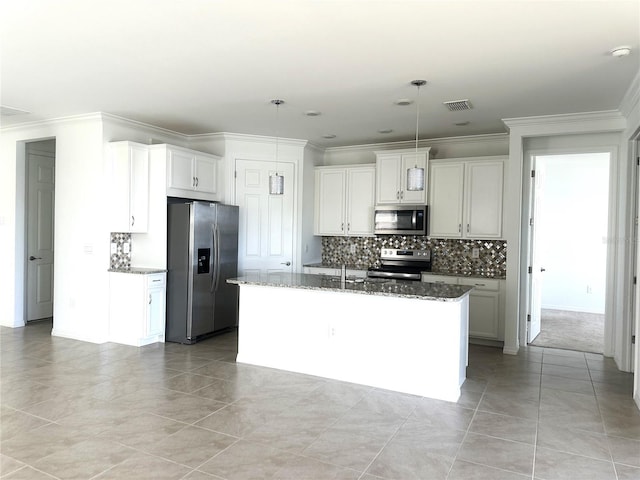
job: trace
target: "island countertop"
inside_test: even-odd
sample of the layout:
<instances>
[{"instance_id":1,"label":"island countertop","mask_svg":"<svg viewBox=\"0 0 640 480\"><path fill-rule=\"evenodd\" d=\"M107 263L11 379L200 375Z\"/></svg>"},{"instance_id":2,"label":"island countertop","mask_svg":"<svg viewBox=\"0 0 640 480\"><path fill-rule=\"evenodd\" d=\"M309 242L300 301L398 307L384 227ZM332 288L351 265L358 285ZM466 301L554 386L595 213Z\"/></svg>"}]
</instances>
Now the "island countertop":
<instances>
[{"instance_id":1,"label":"island countertop","mask_svg":"<svg viewBox=\"0 0 640 480\"><path fill-rule=\"evenodd\" d=\"M389 280L383 279L367 279L348 277L343 287L339 277L335 277L324 275L289 273L272 273L255 276L251 276L228 279L228 283L240 285L251 285L327 291L355 293L380 296L387 296L442 301L456 301L466 296L474 287L464 285L456 285L438 284L415 281Z\"/></svg>"}]
</instances>

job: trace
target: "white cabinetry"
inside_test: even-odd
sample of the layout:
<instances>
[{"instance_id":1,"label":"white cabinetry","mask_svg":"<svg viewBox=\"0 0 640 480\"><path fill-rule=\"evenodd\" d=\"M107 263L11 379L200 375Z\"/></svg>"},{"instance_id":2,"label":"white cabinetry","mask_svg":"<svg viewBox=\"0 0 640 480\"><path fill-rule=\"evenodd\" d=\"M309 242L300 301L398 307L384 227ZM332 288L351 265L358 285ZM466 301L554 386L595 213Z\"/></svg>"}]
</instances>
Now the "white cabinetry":
<instances>
[{"instance_id":1,"label":"white cabinetry","mask_svg":"<svg viewBox=\"0 0 640 480\"><path fill-rule=\"evenodd\" d=\"M110 231L117 232L127 232L138 233L147 231L148 221L149 195L149 149L146 145L125 141L109 143L110 165Z\"/></svg>"},{"instance_id":2,"label":"white cabinetry","mask_svg":"<svg viewBox=\"0 0 640 480\"><path fill-rule=\"evenodd\" d=\"M167 195L170 196L208 200L216 200L217 188L217 170L220 157L174 146L162 145L166 152L167 166Z\"/></svg>"},{"instance_id":3,"label":"white cabinetry","mask_svg":"<svg viewBox=\"0 0 640 480\"><path fill-rule=\"evenodd\" d=\"M393 150L376 152L376 204L411 204L422 205L426 204L428 179L428 158L430 148L419 148L416 155L416 149ZM407 191L407 169L417 166L425 169L425 189L420 191Z\"/></svg>"},{"instance_id":4,"label":"white cabinetry","mask_svg":"<svg viewBox=\"0 0 640 480\"><path fill-rule=\"evenodd\" d=\"M373 235L373 219L375 180L375 167L368 166L331 167L316 167L315 172L315 194L314 235L339 236L347 235L360 236L366 236Z\"/></svg>"},{"instance_id":5,"label":"white cabinetry","mask_svg":"<svg viewBox=\"0 0 640 480\"><path fill-rule=\"evenodd\" d=\"M502 237L503 181L504 157L479 157L474 158L432 161L430 167L429 194L429 236L440 238L469 238L486 239Z\"/></svg>"},{"instance_id":6,"label":"white cabinetry","mask_svg":"<svg viewBox=\"0 0 640 480\"><path fill-rule=\"evenodd\" d=\"M505 285L503 280L468 277L447 276L430 274L422 274L422 282L468 285L475 287L470 293L469 302L469 336L477 339L499 341L504 340L504 319Z\"/></svg>"},{"instance_id":7,"label":"white cabinetry","mask_svg":"<svg viewBox=\"0 0 640 480\"><path fill-rule=\"evenodd\" d=\"M141 274L133 273L110 272L109 296L110 300L109 325L109 339L113 342L136 346L141 346L156 342L164 342L165 331L166 273Z\"/></svg>"}]
</instances>

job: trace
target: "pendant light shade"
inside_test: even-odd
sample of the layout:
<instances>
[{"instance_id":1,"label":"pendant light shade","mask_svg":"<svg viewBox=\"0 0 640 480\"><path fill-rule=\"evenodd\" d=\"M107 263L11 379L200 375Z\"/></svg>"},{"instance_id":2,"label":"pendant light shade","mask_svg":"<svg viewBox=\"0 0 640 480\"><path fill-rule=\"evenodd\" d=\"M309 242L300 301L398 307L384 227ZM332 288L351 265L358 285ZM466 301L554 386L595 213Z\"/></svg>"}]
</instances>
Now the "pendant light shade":
<instances>
[{"instance_id":1,"label":"pendant light shade","mask_svg":"<svg viewBox=\"0 0 640 480\"><path fill-rule=\"evenodd\" d=\"M284 195L284 176L279 174L276 171L275 174L271 174L269 178L269 194L274 195Z\"/></svg>"},{"instance_id":2,"label":"pendant light shade","mask_svg":"<svg viewBox=\"0 0 640 480\"><path fill-rule=\"evenodd\" d=\"M412 167L407 170L407 191L420 191L424 190L425 180L425 168L420 168L416 166Z\"/></svg>"},{"instance_id":3,"label":"pendant light shade","mask_svg":"<svg viewBox=\"0 0 640 480\"><path fill-rule=\"evenodd\" d=\"M284 176L279 174L278 173L278 155L279 139L278 134L279 106L284 103L285 100L275 99L270 102L276 106L276 151L275 160L276 164L275 169L276 170L274 174L270 174L269 179L269 195L284 195Z\"/></svg>"},{"instance_id":4,"label":"pendant light shade","mask_svg":"<svg viewBox=\"0 0 640 480\"><path fill-rule=\"evenodd\" d=\"M425 188L425 169L417 166L418 152L419 115L419 111L420 107L419 103L420 87L426 84L426 80L415 80L410 83L418 88L418 93L416 103L417 107L416 122L415 158L415 162L414 166L407 169L407 179L406 186L408 191L423 191Z\"/></svg>"}]
</instances>

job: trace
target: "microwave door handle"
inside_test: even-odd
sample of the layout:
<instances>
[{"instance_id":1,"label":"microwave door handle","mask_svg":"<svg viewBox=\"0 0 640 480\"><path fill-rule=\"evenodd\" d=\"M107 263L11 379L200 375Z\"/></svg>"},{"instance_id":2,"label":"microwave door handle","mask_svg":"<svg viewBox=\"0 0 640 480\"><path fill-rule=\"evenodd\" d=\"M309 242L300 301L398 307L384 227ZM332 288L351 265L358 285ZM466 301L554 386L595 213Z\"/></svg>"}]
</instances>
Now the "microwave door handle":
<instances>
[{"instance_id":1,"label":"microwave door handle","mask_svg":"<svg viewBox=\"0 0 640 480\"><path fill-rule=\"evenodd\" d=\"M415 230L416 230L417 226L417 210L413 210L412 217L412 229Z\"/></svg>"}]
</instances>

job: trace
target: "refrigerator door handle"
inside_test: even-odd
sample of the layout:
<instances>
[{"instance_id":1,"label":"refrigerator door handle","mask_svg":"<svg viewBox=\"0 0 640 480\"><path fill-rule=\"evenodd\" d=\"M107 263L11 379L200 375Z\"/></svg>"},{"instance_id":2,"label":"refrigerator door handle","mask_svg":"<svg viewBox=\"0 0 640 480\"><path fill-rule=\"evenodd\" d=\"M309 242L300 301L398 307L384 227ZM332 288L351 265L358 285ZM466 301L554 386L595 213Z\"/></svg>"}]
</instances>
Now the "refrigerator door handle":
<instances>
[{"instance_id":1,"label":"refrigerator door handle","mask_svg":"<svg viewBox=\"0 0 640 480\"><path fill-rule=\"evenodd\" d=\"M212 262L211 271L211 285L209 288L209 292L213 293L216 289L216 270L218 267L218 261L216 251L218 244L216 236L216 229L215 225L211 225L211 264Z\"/></svg>"},{"instance_id":2,"label":"refrigerator door handle","mask_svg":"<svg viewBox=\"0 0 640 480\"><path fill-rule=\"evenodd\" d=\"M216 242L215 243L215 259L216 263L215 268L215 272L216 278L215 283L215 287L214 291L217 291L220 281L220 274L221 270L220 263L220 233L218 225L217 226L217 222L214 227L215 237Z\"/></svg>"}]
</instances>

